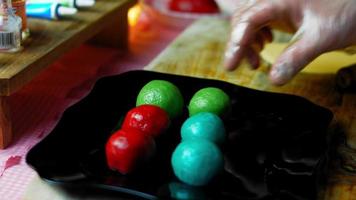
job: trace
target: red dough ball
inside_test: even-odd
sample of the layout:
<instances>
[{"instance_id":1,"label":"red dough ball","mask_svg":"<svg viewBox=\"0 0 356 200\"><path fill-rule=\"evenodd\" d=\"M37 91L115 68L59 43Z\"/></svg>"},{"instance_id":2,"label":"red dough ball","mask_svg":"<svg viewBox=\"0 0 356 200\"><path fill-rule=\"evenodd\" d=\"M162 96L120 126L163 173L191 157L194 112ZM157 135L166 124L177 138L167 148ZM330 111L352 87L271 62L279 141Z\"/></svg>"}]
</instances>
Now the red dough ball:
<instances>
[{"instance_id":1,"label":"red dough ball","mask_svg":"<svg viewBox=\"0 0 356 200\"><path fill-rule=\"evenodd\" d=\"M133 129L138 130L147 135L152 137L156 137L168 128L170 121L169 115L166 112L166 111L157 106L151 105L141 105L130 110L127 114L124 120L122 127L123 130L131 130Z\"/></svg>"},{"instance_id":2,"label":"red dough ball","mask_svg":"<svg viewBox=\"0 0 356 200\"><path fill-rule=\"evenodd\" d=\"M155 143L152 137L147 136L136 130L117 130L109 139L106 144L106 150L105 148L107 163L112 170L116 170L123 174L131 173L140 163L147 161L151 157L152 157L155 151Z\"/></svg>"},{"instance_id":3,"label":"red dough ball","mask_svg":"<svg viewBox=\"0 0 356 200\"><path fill-rule=\"evenodd\" d=\"M213 0L170 0L169 5L169 9L174 11L183 12L202 13L218 13L219 11L219 9L215 1Z\"/></svg>"}]
</instances>

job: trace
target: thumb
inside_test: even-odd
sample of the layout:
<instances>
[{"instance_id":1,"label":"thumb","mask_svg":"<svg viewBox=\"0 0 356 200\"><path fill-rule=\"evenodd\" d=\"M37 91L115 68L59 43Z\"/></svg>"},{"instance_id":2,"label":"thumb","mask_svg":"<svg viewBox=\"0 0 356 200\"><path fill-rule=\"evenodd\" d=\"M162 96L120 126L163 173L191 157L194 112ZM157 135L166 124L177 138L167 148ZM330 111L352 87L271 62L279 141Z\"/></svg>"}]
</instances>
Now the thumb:
<instances>
[{"instance_id":1,"label":"thumb","mask_svg":"<svg viewBox=\"0 0 356 200\"><path fill-rule=\"evenodd\" d=\"M270 72L269 77L272 83L276 85L284 85L290 80L309 63L322 53L316 39L311 39L304 37L297 41L286 49L279 57L273 66Z\"/></svg>"}]
</instances>

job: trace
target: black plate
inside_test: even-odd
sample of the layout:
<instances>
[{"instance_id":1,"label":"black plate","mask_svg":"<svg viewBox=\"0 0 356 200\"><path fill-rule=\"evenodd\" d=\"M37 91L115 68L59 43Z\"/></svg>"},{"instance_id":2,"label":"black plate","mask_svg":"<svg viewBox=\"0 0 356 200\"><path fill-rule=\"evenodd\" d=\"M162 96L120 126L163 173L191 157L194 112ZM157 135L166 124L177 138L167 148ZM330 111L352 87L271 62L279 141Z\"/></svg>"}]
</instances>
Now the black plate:
<instances>
[{"instance_id":1,"label":"black plate","mask_svg":"<svg viewBox=\"0 0 356 200\"><path fill-rule=\"evenodd\" d=\"M66 111L58 124L52 132L29 152L27 156L27 163L34 168L43 179L57 183L82 187L88 186L113 190L136 196L150 199L175 197L188 194L195 198L210 199L316 199L317 189L322 183L323 172L326 166L328 146L326 132L333 115L329 110L318 106L305 99L296 96L258 91L220 81L203 79L144 71L132 71L120 75L104 78L98 81L89 95ZM135 106L136 97L140 89L148 82L155 79L167 80L175 84L182 92L186 106L195 92L204 87L217 87L222 89L230 96L232 101L231 112L223 119L227 130L228 138L223 147L225 158L225 170L220 174L208 185L204 187L190 187L179 182L173 175L170 163L171 154L180 140L179 130L182 123L187 117L187 109L179 119L174 120L167 132L157 139L157 154L151 161L131 175L124 176L109 170L106 165L104 151L105 142L126 112Z\"/></svg>"}]
</instances>

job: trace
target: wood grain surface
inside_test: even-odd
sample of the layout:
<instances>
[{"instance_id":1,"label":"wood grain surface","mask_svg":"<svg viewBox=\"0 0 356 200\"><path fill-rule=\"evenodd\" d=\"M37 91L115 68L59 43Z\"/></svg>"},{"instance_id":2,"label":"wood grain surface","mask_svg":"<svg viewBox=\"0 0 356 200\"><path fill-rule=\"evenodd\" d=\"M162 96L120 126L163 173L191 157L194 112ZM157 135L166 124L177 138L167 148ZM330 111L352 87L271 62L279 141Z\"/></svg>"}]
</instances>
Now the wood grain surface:
<instances>
[{"instance_id":1,"label":"wood grain surface","mask_svg":"<svg viewBox=\"0 0 356 200\"><path fill-rule=\"evenodd\" d=\"M134 0L100 0L92 7L78 12L75 16L57 21L51 21L35 19L29 19L28 23L31 33L31 37L25 42L23 51L15 53L4 53L0 54L0 96L7 96L14 92L28 82L57 58L68 50L81 44L96 35L102 33L103 37L107 37L114 40L109 44L120 46L125 46L127 26L126 12L136 1ZM108 35L107 29L109 26L113 31ZM106 44L110 43L105 39L96 39L102 41Z\"/></svg>"},{"instance_id":2,"label":"wood grain surface","mask_svg":"<svg viewBox=\"0 0 356 200\"><path fill-rule=\"evenodd\" d=\"M7 146L11 141L13 137L12 130L11 116L8 104L8 97L4 96L2 97L0 97L0 149L1 149Z\"/></svg>"},{"instance_id":3,"label":"wood grain surface","mask_svg":"<svg viewBox=\"0 0 356 200\"><path fill-rule=\"evenodd\" d=\"M268 76L269 64L263 63L259 69L255 71L250 69L248 64L245 62L240 65L238 69L233 72L226 72L222 67L222 57L230 27L228 22L220 19L202 19L195 23L182 34L155 59L144 69L162 72L182 75L215 79L223 80L235 84L259 90L292 94L304 97L317 104L333 110L334 115L331 132L341 132L345 134L347 139L346 148L356 148L356 94L344 94L337 91L335 85L335 74L323 74L301 73L285 86L281 87L277 87L270 84L268 80ZM328 185L321 193L320 199L331 200L356 200L356 174L349 173L340 169L339 160L334 159L330 175ZM345 158L355 157L355 156L345 156Z\"/></svg>"}]
</instances>

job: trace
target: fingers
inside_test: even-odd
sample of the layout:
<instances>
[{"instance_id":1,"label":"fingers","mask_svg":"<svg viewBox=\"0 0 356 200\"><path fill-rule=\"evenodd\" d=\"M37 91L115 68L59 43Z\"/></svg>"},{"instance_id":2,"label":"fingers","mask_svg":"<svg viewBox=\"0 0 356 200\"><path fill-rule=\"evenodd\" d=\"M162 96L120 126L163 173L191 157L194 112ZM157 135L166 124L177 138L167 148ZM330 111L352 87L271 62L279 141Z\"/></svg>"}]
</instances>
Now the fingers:
<instances>
[{"instance_id":1,"label":"fingers","mask_svg":"<svg viewBox=\"0 0 356 200\"><path fill-rule=\"evenodd\" d=\"M224 65L227 70L231 70L235 69L243 58L244 58L248 44L252 39L253 35L253 31L248 23L240 23L236 26L232 28L234 29L231 31L230 40L228 41L226 50L224 56Z\"/></svg>"},{"instance_id":2,"label":"fingers","mask_svg":"<svg viewBox=\"0 0 356 200\"><path fill-rule=\"evenodd\" d=\"M264 41L268 42L272 42L273 40L273 35L271 29L267 27L263 27L260 31L261 34L264 40Z\"/></svg>"},{"instance_id":3,"label":"fingers","mask_svg":"<svg viewBox=\"0 0 356 200\"><path fill-rule=\"evenodd\" d=\"M312 40L306 39L307 38L302 38L291 46L287 48L277 60L273 66L270 72L269 77L272 83L276 85L282 85L286 83L290 80L309 63L313 60L323 52L319 47L317 43Z\"/></svg>"},{"instance_id":4,"label":"fingers","mask_svg":"<svg viewBox=\"0 0 356 200\"><path fill-rule=\"evenodd\" d=\"M249 48L246 51L246 56L252 68L252 69L256 69L258 68L260 64L260 60L259 53L254 50L255 49Z\"/></svg>"},{"instance_id":5,"label":"fingers","mask_svg":"<svg viewBox=\"0 0 356 200\"><path fill-rule=\"evenodd\" d=\"M236 62L236 60L242 60L246 56L248 60L252 68L252 69L256 69L259 67L260 63L260 58L259 54L263 49L266 42L271 42L273 38L272 39L272 34L269 28L265 27L267 28L263 28L260 32L256 33L256 37L252 40L250 45L245 47L243 51L239 51L240 46L235 48L237 49L231 49L234 51L238 51L234 56L231 62Z\"/></svg>"},{"instance_id":6,"label":"fingers","mask_svg":"<svg viewBox=\"0 0 356 200\"><path fill-rule=\"evenodd\" d=\"M268 29L261 31L260 33L261 28L263 27L271 20L275 17L274 6L268 1L262 1L250 7L242 12L234 16L230 38L228 42L224 57L224 65L227 70L231 70L235 69L243 58L248 54L253 54L248 50L251 46L256 44L256 38L257 40L257 44L261 46L261 41L268 40L272 40L272 35ZM259 31L261 36L258 35Z\"/></svg>"},{"instance_id":7,"label":"fingers","mask_svg":"<svg viewBox=\"0 0 356 200\"><path fill-rule=\"evenodd\" d=\"M268 36L265 36L263 32L261 31L257 33L256 34L256 35L253 41L252 41L250 46L257 52L259 52L263 49L266 42L270 42Z\"/></svg>"}]
</instances>

